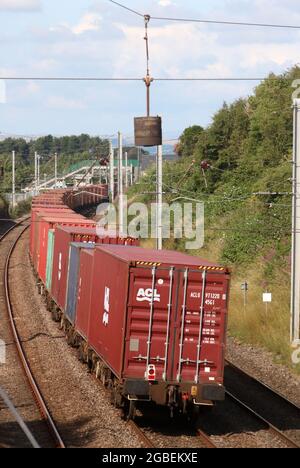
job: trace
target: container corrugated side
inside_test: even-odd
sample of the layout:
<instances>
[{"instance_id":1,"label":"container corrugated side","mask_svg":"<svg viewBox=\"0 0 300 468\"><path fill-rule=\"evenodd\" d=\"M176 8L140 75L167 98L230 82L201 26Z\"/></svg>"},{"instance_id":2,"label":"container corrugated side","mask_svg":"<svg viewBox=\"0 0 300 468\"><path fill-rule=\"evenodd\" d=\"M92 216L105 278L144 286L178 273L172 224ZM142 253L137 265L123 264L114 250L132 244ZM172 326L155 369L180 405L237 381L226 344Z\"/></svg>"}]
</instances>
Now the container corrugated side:
<instances>
[{"instance_id":1,"label":"container corrugated side","mask_svg":"<svg viewBox=\"0 0 300 468\"><path fill-rule=\"evenodd\" d=\"M90 305L91 300L92 282L93 268L94 250L90 249L82 249L80 255L79 279L78 280L78 291L76 309L75 327L77 332L78 332L87 340Z\"/></svg>"},{"instance_id":2,"label":"container corrugated side","mask_svg":"<svg viewBox=\"0 0 300 468\"><path fill-rule=\"evenodd\" d=\"M80 261L80 254L81 250L86 249L94 249L94 245L90 244L82 243L72 243L70 244L67 281L66 298L66 302L65 313L67 317L73 325L75 323L76 307L77 302L78 286L79 275Z\"/></svg>"},{"instance_id":3,"label":"container corrugated side","mask_svg":"<svg viewBox=\"0 0 300 468\"><path fill-rule=\"evenodd\" d=\"M90 314L88 332L88 340L93 349L99 354L119 378L145 379L147 363L156 365L157 380L162 380L165 371L167 381L194 382L199 378L199 383L222 385L223 380L224 356L230 275L227 269L202 259L170 251L157 251L132 247L108 246L95 248ZM198 373L196 363L200 338L200 349ZM164 370L164 362L168 364ZM166 351L166 341L169 345Z\"/></svg>"}]
</instances>

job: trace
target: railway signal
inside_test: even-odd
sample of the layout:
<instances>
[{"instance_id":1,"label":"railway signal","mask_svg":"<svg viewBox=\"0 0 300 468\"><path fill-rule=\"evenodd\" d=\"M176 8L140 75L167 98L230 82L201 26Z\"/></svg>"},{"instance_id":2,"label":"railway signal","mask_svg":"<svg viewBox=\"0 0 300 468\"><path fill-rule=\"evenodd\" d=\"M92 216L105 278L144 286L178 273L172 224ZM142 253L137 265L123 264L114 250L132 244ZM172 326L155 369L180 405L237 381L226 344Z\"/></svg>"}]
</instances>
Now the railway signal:
<instances>
[{"instance_id":1,"label":"railway signal","mask_svg":"<svg viewBox=\"0 0 300 468\"><path fill-rule=\"evenodd\" d=\"M144 15L145 29L145 35L144 39L146 43L146 57L147 65L146 76L144 80L146 87L146 101L147 117L137 117L134 119L135 135L135 145L138 147L157 147L156 165L157 169L156 198L156 234L157 242L156 244L157 250L162 250L163 246L162 233L162 212L163 194L162 185L163 176L162 172L163 168L162 131L162 121L161 117L157 116L156 117L150 116L150 89L153 79L150 74L150 70L148 26L150 21L150 15Z\"/></svg>"},{"instance_id":2,"label":"railway signal","mask_svg":"<svg viewBox=\"0 0 300 468\"><path fill-rule=\"evenodd\" d=\"M151 77L149 63L149 46L148 27L150 20L150 16L145 14L144 18L145 24L145 35L144 39L146 43L146 55L147 67L146 76L144 80L146 87L146 97L147 117L137 117L134 119L135 129L135 145L138 147L143 147L162 146L162 122L161 117L157 116L157 117L150 116L150 88L154 78Z\"/></svg>"},{"instance_id":3,"label":"railway signal","mask_svg":"<svg viewBox=\"0 0 300 468\"><path fill-rule=\"evenodd\" d=\"M243 284L242 282L241 289L244 293L244 311L246 314L247 300L247 296L249 289L249 285L246 280Z\"/></svg>"}]
</instances>

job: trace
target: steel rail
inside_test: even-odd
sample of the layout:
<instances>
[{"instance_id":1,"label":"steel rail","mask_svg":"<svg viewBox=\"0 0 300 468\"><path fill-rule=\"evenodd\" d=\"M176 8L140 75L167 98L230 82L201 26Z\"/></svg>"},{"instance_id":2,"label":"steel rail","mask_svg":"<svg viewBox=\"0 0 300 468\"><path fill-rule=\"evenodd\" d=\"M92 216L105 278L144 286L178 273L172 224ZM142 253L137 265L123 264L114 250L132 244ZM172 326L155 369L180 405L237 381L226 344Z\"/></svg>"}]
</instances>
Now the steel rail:
<instances>
[{"instance_id":1,"label":"steel rail","mask_svg":"<svg viewBox=\"0 0 300 468\"><path fill-rule=\"evenodd\" d=\"M232 401L243 409L247 411L252 416L268 428L268 430L272 432L275 435L282 440L287 444L289 448L300 448L298 444L295 442L289 437L277 428L267 420L243 402L238 398L228 391L226 391L226 394Z\"/></svg>"},{"instance_id":2,"label":"steel rail","mask_svg":"<svg viewBox=\"0 0 300 468\"><path fill-rule=\"evenodd\" d=\"M20 336L15 323L15 318L14 318L10 295L9 280L9 273L10 261L17 244L24 233L29 227L29 223L21 232L12 244L6 259L4 271L4 281L5 297L8 315L9 316L10 324L18 354L27 380L30 386L33 395L42 418L47 424L49 432L53 438L54 441L57 448L65 448L65 445L52 417L32 372L22 344ZM0 237L0 243L11 232L30 218L26 218L12 226L5 234Z\"/></svg>"},{"instance_id":3,"label":"steel rail","mask_svg":"<svg viewBox=\"0 0 300 468\"><path fill-rule=\"evenodd\" d=\"M147 448L156 448L156 447L153 443L140 428L135 422L131 420L127 423L133 430L136 434L141 440L146 447Z\"/></svg>"},{"instance_id":4,"label":"steel rail","mask_svg":"<svg viewBox=\"0 0 300 468\"><path fill-rule=\"evenodd\" d=\"M207 448L214 449L220 448L212 441L211 437L204 432L200 429L199 428L196 430L199 438L200 438Z\"/></svg>"},{"instance_id":5,"label":"steel rail","mask_svg":"<svg viewBox=\"0 0 300 468\"><path fill-rule=\"evenodd\" d=\"M300 411L300 407L282 394L267 384L260 380L255 377L239 367L227 359L226 358L225 362L228 366L238 373L242 375L250 380L260 387L274 395L283 401L283 403L287 404L289 406L293 409Z\"/></svg>"},{"instance_id":6,"label":"steel rail","mask_svg":"<svg viewBox=\"0 0 300 468\"><path fill-rule=\"evenodd\" d=\"M9 234L11 232L17 227L19 226L29 219L31 218L29 217L27 217L23 219L16 223L13 222L15 221L8 219L4 219L0 220L1 221L11 222L14 223L7 231L0 236L0 242L4 240Z\"/></svg>"}]
</instances>

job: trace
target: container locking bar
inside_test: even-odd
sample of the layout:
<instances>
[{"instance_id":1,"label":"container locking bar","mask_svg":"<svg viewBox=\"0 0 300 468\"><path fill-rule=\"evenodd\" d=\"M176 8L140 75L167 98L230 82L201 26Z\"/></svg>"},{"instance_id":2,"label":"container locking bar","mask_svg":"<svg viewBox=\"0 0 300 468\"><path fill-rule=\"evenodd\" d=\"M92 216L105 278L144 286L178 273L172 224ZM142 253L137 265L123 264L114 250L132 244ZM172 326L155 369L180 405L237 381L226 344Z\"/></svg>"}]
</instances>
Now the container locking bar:
<instances>
[{"instance_id":1,"label":"container locking bar","mask_svg":"<svg viewBox=\"0 0 300 468\"><path fill-rule=\"evenodd\" d=\"M146 378L148 368L150 363L151 344L152 340L152 330L153 324L154 308L155 292L156 272L156 268L155 266L152 270L152 296L150 304L150 311L149 328L147 344L147 352L146 365L145 376Z\"/></svg>"},{"instance_id":2,"label":"container locking bar","mask_svg":"<svg viewBox=\"0 0 300 468\"><path fill-rule=\"evenodd\" d=\"M187 268L184 273L184 293L182 309L182 313L181 334L180 343L179 348L180 346L179 364L177 377L177 381L180 382L181 378L182 362L183 351L184 341L184 329L185 325L187 297L188 281L188 275L189 269Z\"/></svg>"},{"instance_id":3,"label":"container locking bar","mask_svg":"<svg viewBox=\"0 0 300 468\"><path fill-rule=\"evenodd\" d=\"M171 321L172 303L173 290L174 272L175 268L173 267L169 271L170 281L169 295L168 308L167 329L165 348L165 356L164 363L165 361L163 376L163 380L166 381L167 379L168 353L170 341L170 325Z\"/></svg>"},{"instance_id":4,"label":"container locking bar","mask_svg":"<svg viewBox=\"0 0 300 468\"><path fill-rule=\"evenodd\" d=\"M196 368L195 383L199 384L199 373L201 349L202 336L203 326L204 313L205 301L205 295L206 283L207 271L202 272L202 293L200 311L199 335L198 339L197 350L197 357L196 361L197 365Z\"/></svg>"}]
</instances>

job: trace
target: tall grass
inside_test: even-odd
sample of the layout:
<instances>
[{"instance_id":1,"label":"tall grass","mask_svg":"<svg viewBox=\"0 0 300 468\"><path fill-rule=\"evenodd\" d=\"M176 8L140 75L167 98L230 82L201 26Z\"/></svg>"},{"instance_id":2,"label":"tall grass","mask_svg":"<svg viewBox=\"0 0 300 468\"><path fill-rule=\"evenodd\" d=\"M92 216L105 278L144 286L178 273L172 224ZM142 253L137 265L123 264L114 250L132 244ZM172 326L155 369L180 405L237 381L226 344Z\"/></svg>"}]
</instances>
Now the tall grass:
<instances>
[{"instance_id":1,"label":"tall grass","mask_svg":"<svg viewBox=\"0 0 300 468\"><path fill-rule=\"evenodd\" d=\"M267 306L263 302L263 293L267 291L262 282L263 275L259 268L256 270L249 271L246 276L249 286L249 290L247 294L247 303L244 307L244 294L241 289L241 285L246 278L241 276L234 277L232 284L231 291L230 309L229 318L229 333L241 341L245 343L262 346L273 354L276 361L285 364L300 374L300 365L294 365L291 358L292 350L290 344L290 313L289 309L290 297L290 284L289 279L279 275L268 288L268 292L272 292L272 303Z\"/></svg>"}]
</instances>

